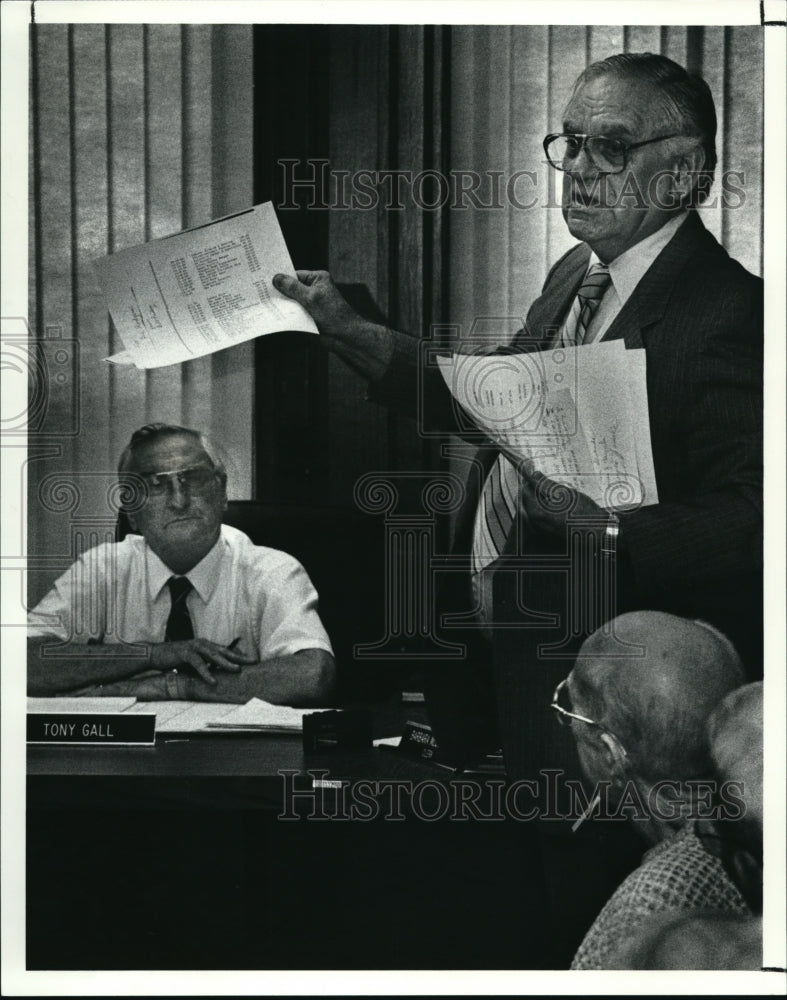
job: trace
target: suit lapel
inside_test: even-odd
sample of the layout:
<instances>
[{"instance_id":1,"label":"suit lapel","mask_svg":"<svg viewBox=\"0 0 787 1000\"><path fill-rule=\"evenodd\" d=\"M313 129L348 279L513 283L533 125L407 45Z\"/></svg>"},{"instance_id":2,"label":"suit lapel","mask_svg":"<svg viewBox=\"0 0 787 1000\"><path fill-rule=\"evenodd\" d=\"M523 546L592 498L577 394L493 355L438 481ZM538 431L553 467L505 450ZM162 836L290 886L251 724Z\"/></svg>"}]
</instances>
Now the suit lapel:
<instances>
[{"instance_id":1,"label":"suit lapel","mask_svg":"<svg viewBox=\"0 0 787 1000\"><path fill-rule=\"evenodd\" d=\"M695 211L691 213L672 239L652 264L601 339L603 342L623 338L628 349L643 347L642 331L662 318L674 286L688 260L698 252L707 238L707 231Z\"/></svg>"},{"instance_id":2,"label":"suit lapel","mask_svg":"<svg viewBox=\"0 0 787 1000\"><path fill-rule=\"evenodd\" d=\"M573 249L556 264L541 295L533 304L528 313L524 330L520 331L510 348L523 352L548 348L557 340L560 324L581 285L590 258L590 250L587 245L581 244Z\"/></svg>"}]
</instances>

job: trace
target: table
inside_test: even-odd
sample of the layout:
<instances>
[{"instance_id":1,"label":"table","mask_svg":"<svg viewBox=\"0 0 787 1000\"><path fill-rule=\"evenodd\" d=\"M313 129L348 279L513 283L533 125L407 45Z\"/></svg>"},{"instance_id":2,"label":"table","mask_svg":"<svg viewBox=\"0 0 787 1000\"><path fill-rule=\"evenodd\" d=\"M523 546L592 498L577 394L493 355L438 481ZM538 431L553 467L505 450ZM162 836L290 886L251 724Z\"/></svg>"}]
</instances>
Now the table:
<instances>
[{"instance_id":1,"label":"table","mask_svg":"<svg viewBox=\"0 0 787 1000\"><path fill-rule=\"evenodd\" d=\"M527 824L417 819L410 809L396 819L281 818L284 786L280 771L296 771L306 789L316 769L322 780L440 783L451 779L445 770L375 749L327 753L305 758L298 738L214 734L158 743L156 748L28 747L28 968L73 969L539 968L551 965L539 918L544 895L533 862L538 839Z\"/></svg>"}]
</instances>

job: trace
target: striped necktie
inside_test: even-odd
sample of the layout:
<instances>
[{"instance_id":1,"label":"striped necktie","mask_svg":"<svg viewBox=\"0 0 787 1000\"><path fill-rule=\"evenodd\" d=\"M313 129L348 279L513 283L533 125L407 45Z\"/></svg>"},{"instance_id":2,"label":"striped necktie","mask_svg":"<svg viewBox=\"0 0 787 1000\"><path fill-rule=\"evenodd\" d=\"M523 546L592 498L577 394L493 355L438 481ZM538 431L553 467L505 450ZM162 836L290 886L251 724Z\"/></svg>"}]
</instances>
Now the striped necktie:
<instances>
[{"instance_id":1,"label":"striped necktie","mask_svg":"<svg viewBox=\"0 0 787 1000\"><path fill-rule=\"evenodd\" d=\"M516 514L519 479L517 469L504 455L499 453L485 481L476 518L473 540L473 572L477 574L497 558L502 553Z\"/></svg>"},{"instance_id":2,"label":"striped necktie","mask_svg":"<svg viewBox=\"0 0 787 1000\"><path fill-rule=\"evenodd\" d=\"M611 280L608 266L597 262L590 267L574 300L567 320L563 328L562 341L564 347L580 345L586 342L588 329Z\"/></svg>"},{"instance_id":3,"label":"striped necktie","mask_svg":"<svg viewBox=\"0 0 787 1000\"><path fill-rule=\"evenodd\" d=\"M499 454L485 481L477 514L473 539L473 570L475 575L488 566L502 553L516 514L519 485L518 471L504 455ZM611 280L607 266L598 263L591 266L575 298L568 318L563 328L562 341L563 346L571 346L584 343L592 319Z\"/></svg>"},{"instance_id":4,"label":"striped necktie","mask_svg":"<svg viewBox=\"0 0 787 1000\"><path fill-rule=\"evenodd\" d=\"M165 641L182 641L194 638L193 626L186 602L188 594L193 590L193 586L187 577L178 577L172 576L167 582L171 597L171 610L166 624L165 635Z\"/></svg>"}]
</instances>

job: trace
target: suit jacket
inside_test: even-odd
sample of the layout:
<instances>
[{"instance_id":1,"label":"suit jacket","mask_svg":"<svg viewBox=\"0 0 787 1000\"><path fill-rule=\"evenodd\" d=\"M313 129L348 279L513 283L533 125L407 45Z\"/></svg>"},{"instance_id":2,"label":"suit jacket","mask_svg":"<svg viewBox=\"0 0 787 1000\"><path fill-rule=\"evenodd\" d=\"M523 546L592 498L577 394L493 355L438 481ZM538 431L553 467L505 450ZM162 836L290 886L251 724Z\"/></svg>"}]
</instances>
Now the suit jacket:
<instances>
[{"instance_id":1,"label":"suit jacket","mask_svg":"<svg viewBox=\"0 0 787 1000\"><path fill-rule=\"evenodd\" d=\"M646 273L602 339L622 338L627 347L646 350L650 427L659 504L622 514L613 613L641 607L706 618L731 636L748 660L752 677L761 670L762 439L762 282L730 258L693 211ZM523 715L533 718L533 700L548 704L550 686L567 673L582 638L601 623L610 606L589 610L580 623L567 628L573 584L561 572L503 572L495 573L495 607L504 622L519 619L522 627L494 630L495 687L510 771L532 770L536 758L544 759L553 729L547 708L537 727L542 737L540 747L522 747ZM580 243L555 264L509 351L539 350L551 346L584 276L591 248ZM400 407L418 406L414 389L418 342L399 336L392 364L375 394ZM424 371L420 418L448 431L457 429L456 407L438 372ZM540 535L525 525L510 534L505 556L514 557L523 538L525 558L565 556L566 541ZM455 532L456 550L469 551L482 474L472 477ZM563 658L542 656L544 644L554 644L567 635ZM496 456L490 447L479 454L484 471Z\"/></svg>"}]
</instances>

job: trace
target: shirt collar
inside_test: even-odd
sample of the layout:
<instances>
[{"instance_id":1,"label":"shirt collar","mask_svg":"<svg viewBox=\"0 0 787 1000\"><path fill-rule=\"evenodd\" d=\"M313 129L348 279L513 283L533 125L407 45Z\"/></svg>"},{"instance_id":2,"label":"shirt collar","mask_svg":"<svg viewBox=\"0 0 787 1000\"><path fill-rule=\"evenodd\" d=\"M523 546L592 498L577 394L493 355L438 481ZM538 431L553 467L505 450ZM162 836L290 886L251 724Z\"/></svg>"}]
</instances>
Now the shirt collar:
<instances>
[{"instance_id":1,"label":"shirt collar","mask_svg":"<svg viewBox=\"0 0 787 1000\"><path fill-rule=\"evenodd\" d=\"M622 305L631 295L639 282L661 252L667 245L688 216L688 212L682 211L665 223L662 227L627 250L612 261L608 266L612 284ZM600 262L596 254L591 252L589 266Z\"/></svg>"},{"instance_id":2,"label":"shirt collar","mask_svg":"<svg viewBox=\"0 0 787 1000\"><path fill-rule=\"evenodd\" d=\"M218 566L227 545L222 532L211 550L185 575L189 580L203 602L208 602L218 582ZM169 579L175 574L152 550L146 543L146 563L149 595L151 602L156 600Z\"/></svg>"}]
</instances>

